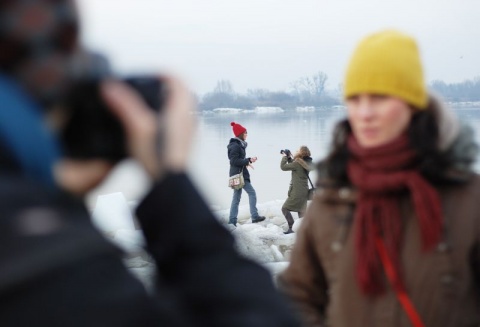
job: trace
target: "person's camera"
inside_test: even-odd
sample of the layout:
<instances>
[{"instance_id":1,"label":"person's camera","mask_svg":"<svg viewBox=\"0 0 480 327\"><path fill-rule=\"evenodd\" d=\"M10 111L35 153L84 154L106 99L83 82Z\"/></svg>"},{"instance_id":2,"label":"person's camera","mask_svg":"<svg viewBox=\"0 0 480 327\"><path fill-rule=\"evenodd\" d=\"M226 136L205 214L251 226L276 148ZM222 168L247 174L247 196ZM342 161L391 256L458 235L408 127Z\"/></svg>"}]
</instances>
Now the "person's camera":
<instances>
[{"instance_id":1,"label":"person's camera","mask_svg":"<svg viewBox=\"0 0 480 327\"><path fill-rule=\"evenodd\" d=\"M108 108L100 93L100 84L103 78L90 78L77 81L72 87L63 104L68 111L67 123L60 136L63 141L65 156L76 159L85 159L100 158L115 162L127 157L126 139L123 128L120 122ZM150 109L160 111L164 104L166 96L165 86L157 77L143 76L123 78L122 81L137 91Z\"/></svg>"},{"instance_id":2,"label":"person's camera","mask_svg":"<svg viewBox=\"0 0 480 327\"><path fill-rule=\"evenodd\" d=\"M288 157L291 157L291 151L288 149L282 149L281 151L280 149L280 154L284 154Z\"/></svg>"}]
</instances>

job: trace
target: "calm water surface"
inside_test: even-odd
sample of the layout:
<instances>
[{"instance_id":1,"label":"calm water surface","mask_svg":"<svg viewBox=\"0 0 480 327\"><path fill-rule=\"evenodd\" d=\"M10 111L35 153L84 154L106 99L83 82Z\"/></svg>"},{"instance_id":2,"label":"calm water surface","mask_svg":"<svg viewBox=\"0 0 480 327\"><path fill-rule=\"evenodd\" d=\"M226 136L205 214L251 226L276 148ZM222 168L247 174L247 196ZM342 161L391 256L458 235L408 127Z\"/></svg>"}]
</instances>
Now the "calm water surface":
<instances>
[{"instance_id":1,"label":"calm water surface","mask_svg":"<svg viewBox=\"0 0 480 327\"><path fill-rule=\"evenodd\" d=\"M225 113L203 114L199 115L199 128L190 166L190 175L210 205L216 209L229 209L233 191L227 187L229 168L229 163L227 155L227 144L233 135L230 123L234 121L248 128L248 138L247 157L257 156L258 160L250 172L252 184L256 190L258 203L286 199L291 173L281 171L280 166L281 155L279 150L287 148L294 152L302 145L306 145L310 148L314 161L320 160L327 152L334 125L346 115L345 110L333 108L307 112L261 113ZM92 192L87 200L88 207L93 208L98 195L116 192L123 192L127 200L132 201L138 200L148 185L147 179L134 167L130 164L126 164L108 181L103 186ZM470 108L454 109L460 120L471 125L476 132L480 127L480 107ZM248 196L243 192L241 206L248 203ZM311 180L315 181L315 174L311 173ZM477 143L479 140L479 133L476 133ZM477 170L480 170L480 164L477 162Z\"/></svg>"},{"instance_id":2,"label":"calm water surface","mask_svg":"<svg viewBox=\"0 0 480 327\"><path fill-rule=\"evenodd\" d=\"M211 205L221 209L229 208L232 195L232 191L227 186L229 167L226 146L233 135L230 122L235 121L248 129L248 138L247 157L257 156L258 160L254 165L254 169L250 171L252 184L256 189L258 202L262 203L274 200L282 200L286 198L290 179L290 172L281 171L280 166L281 155L279 150L287 148L294 152L302 145L306 145L310 148L314 161L321 159L326 153L328 149L333 127L340 120L345 117L346 113L344 109L325 109L312 112L256 113L248 113L230 114L224 113L206 114L199 116L199 129L198 138L191 166L191 175ZM476 130L480 127L480 108L454 109L461 120L469 124ZM241 205L249 203L247 195L243 192ZM310 174L313 181L316 175ZM478 132L476 136L478 141Z\"/></svg>"},{"instance_id":3,"label":"calm water surface","mask_svg":"<svg viewBox=\"0 0 480 327\"><path fill-rule=\"evenodd\" d=\"M251 181L257 193L257 199L259 203L286 198L291 173L281 171L280 166L281 157L280 149L290 149L293 153L302 145L306 145L311 149L313 160L318 160L325 154L333 125L345 115L342 109L311 112L280 113L208 114L200 116L198 140L192 167L192 174L211 204L222 209L229 207L233 191L227 187L227 182L229 170L229 161L227 155L227 145L233 136L230 124L233 121L242 125L248 130L248 138L247 157L258 157L258 161L254 165L254 169L250 169ZM245 192L242 197L242 204L249 203ZM312 182L315 176L311 174Z\"/></svg>"}]
</instances>

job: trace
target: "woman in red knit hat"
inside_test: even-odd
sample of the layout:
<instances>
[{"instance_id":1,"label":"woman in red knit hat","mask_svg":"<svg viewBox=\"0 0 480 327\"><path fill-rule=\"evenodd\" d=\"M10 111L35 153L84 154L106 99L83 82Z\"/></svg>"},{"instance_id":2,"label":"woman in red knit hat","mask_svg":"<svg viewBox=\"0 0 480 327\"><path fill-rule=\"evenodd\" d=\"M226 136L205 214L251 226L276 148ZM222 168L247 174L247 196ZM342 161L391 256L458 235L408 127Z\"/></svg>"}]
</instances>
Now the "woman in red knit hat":
<instances>
[{"instance_id":1,"label":"woman in red knit hat","mask_svg":"<svg viewBox=\"0 0 480 327\"><path fill-rule=\"evenodd\" d=\"M230 162L230 167L229 176L236 175L242 173L245 181L245 185L243 188L247 193L249 197L249 203L252 222L255 223L265 220L265 217L259 215L256 205L257 199L255 190L251 184L250 175L247 168L253 163L257 161L257 157L246 158L246 152L247 144L246 140L248 134L246 128L241 125L231 121L232 130L236 138L231 138L227 147L228 151L228 158ZM241 198L242 188L233 190L233 196L230 211L229 220L229 224L236 226L239 205Z\"/></svg>"}]
</instances>

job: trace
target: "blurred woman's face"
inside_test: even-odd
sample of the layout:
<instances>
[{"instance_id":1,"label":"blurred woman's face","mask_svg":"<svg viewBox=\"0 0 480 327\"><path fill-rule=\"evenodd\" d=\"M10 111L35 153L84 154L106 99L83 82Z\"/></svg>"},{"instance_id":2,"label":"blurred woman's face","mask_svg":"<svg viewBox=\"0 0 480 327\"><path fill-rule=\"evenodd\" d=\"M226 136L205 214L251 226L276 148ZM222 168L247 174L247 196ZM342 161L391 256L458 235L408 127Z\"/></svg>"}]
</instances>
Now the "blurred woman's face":
<instances>
[{"instance_id":1,"label":"blurred woman's face","mask_svg":"<svg viewBox=\"0 0 480 327\"><path fill-rule=\"evenodd\" d=\"M408 128L413 114L411 109L407 103L398 98L388 96L369 94L359 94L359 95L348 98L346 102L348 113L348 119L352 128L353 134L361 146L367 148L375 147L383 145L392 141L401 135Z\"/></svg>"}]
</instances>

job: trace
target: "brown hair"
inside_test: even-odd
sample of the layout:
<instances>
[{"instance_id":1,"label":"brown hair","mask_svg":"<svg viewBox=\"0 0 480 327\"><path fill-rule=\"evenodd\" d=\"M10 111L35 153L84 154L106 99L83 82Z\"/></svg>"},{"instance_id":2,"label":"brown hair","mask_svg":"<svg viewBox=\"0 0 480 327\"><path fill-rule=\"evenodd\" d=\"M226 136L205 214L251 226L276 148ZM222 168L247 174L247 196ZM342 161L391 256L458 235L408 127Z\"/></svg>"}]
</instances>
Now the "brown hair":
<instances>
[{"instance_id":1,"label":"brown hair","mask_svg":"<svg viewBox=\"0 0 480 327\"><path fill-rule=\"evenodd\" d=\"M295 159L298 158L310 157L311 155L311 153L308 147L304 145L302 145L295 156L294 157Z\"/></svg>"}]
</instances>

